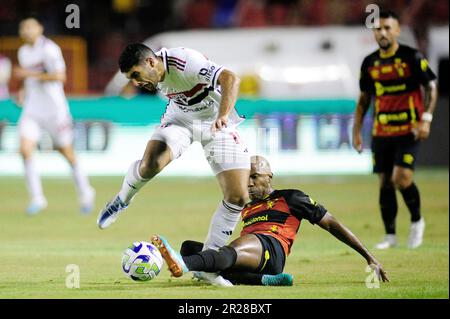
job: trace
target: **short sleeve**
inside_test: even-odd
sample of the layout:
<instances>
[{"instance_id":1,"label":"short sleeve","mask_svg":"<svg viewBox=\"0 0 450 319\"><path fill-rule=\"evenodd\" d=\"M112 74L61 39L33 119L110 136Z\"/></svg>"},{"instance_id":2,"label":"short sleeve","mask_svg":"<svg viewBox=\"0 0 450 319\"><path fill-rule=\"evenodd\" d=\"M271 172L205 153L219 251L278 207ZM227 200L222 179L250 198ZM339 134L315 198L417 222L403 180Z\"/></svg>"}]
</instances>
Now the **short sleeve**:
<instances>
[{"instance_id":1,"label":"short sleeve","mask_svg":"<svg viewBox=\"0 0 450 319\"><path fill-rule=\"evenodd\" d=\"M374 85L373 80L370 75L369 72L368 68L369 68L368 60L366 57L363 62L361 66L360 72L359 85L361 91L364 92L372 92L374 89Z\"/></svg>"},{"instance_id":2,"label":"short sleeve","mask_svg":"<svg viewBox=\"0 0 450 319\"><path fill-rule=\"evenodd\" d=\"M301 191L297 190L291 190L285 197L292 214L299 219L304 219L308 220L312 224L318 224L327 212L325 208L314 200L309 196Z\"/></svg>"},{"instance_id":3,"label":"short sleeve","mask_svg":"<svg viewBox=\"0 0 450 319\"><path fill-rule=\"evenodd\" d=\"M47 73L61 72L65 72L66 68L63 56L60 48L55 44L51 44L46 47L45 52L44 63L45 69Z\"/></svg>"},{"instance_id":4,"label":"short sleeve","mask_svg":"<svg viewBox=\"0 0 450 319\"><path fill-rule=\"evenodd\" d=\"M210 60L205 56L199 52L191 49L184 49L187 51L186 62L186 72L188 72L190 76L196 77L196 80L200 83L206 83L214 88L218 88L218 79L220 74L224 69L224 67Z\"/></svg>"},{"instance_id":5,"label":"short sleeve","mask_svg":"<svg viewBox=\"0 0 450 319\"><path fill-rule=\"evenodd\" d=\"M425 86L431 81L435 80L436 76L429 66L429 62L428 61L419 51L415 51L413 55L412 67L414 76L416 76L421 84Z\"/></svg>"}]
</instances>

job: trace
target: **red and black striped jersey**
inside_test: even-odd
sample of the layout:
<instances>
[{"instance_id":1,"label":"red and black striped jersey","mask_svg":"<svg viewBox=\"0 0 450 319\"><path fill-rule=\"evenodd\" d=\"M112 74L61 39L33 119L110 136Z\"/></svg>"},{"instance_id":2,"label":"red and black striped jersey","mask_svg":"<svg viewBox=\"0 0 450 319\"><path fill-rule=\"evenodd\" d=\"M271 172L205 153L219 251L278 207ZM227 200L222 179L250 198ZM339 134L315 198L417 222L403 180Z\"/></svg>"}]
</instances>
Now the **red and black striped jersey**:
<instances>
[{"instance_id":1,"label":"red and black striped jersey","mask_svg":"<svg viewBox=\"0 0 450 319\"><path fill-rule=\"evenodd\" d=\"M241 236L246 234L259 233L272 236L279 240L282 245L286 255L290 254L290 250L303 218L314 224L318 223L326 213L326 209L300 190L288 189L286 190L276 190L262 200L258 201L253 201L245 206L241 213L243 228L241 232Z\"/></svg>"},{"instance_id":2,"label":"red and black striped jersey","mask_svg":"<svg viewBox=\"0 0 450 319\"><path fill-rule=\"evenodd\" d=\"M368 92L375 96L373 129L372 134L375 136L398 136L410 134L420 120L424 109L421 87L426 85L431 81L436 79L436 76L429 67L428 62L418 50L404 45L400 45L394 55L388 56L382 56L379 49L366 57L362 63L359 83L361 91Z\"/></svg>"}]
</instances>

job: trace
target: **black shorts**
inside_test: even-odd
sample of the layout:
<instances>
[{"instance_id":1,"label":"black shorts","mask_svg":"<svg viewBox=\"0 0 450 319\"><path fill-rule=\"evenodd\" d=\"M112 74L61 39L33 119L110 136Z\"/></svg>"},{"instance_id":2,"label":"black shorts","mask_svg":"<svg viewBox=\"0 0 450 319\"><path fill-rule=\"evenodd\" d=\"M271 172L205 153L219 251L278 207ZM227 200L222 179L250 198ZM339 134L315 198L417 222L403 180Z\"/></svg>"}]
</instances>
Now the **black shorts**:
<instances>
[{"instance_id":1,"label":"black shorts","mask_svg":"<svg viewBox=\"0 0 450 319\"><path fill-rule=\"evenodd\" d=\"M414 139L414 135L410 134L410 135L391 137L372 137L372 146L373 172L376 173L391 173L394 166L400 166L414 170L420 143L420 141Z\"/></svg>"},{"instance_id":2,"label":"black shorts","mask_svg":"<svg viewBox=\"0 0 450 319\"><path fill-rule=\"evenodd\" d=\"M258 273L275 275L283 272L285 264L285 255L284 250L279 240L272 236L261 234L255 233L261 243L263 248L263 252L258 270Z\"/></svg>"}]
</instances>

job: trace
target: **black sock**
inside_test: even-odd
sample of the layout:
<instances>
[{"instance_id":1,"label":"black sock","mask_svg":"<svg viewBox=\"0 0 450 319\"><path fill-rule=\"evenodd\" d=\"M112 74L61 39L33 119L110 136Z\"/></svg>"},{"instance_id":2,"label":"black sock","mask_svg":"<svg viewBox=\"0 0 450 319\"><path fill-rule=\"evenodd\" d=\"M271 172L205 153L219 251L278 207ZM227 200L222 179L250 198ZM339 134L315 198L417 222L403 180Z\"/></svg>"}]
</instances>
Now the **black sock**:
<instances>
[{"instance_id":1,"label":"black sock","mask_svg":"<svg viewBox=\"0 0 450 319\"><path fill-rule=\"evenodd\" d=\"M194 271L216 272L220 271L225 270L231 267L235 264L237 258L237 254L234 248L228 246L224 246L217 251L210 249L200 252L194 255L188 256L183 256L184 261L189 270Z\"/></svg>"},{"instance_id":2,"label":"black sock","mask_svg":"<svg viewBox=\"0 0 450 319\"><path fill-rule=\"evenodd\" d=\"M398 206L397 208L396 189L392 186L383 186L380 190L379 198L379 202L386 233L387 234L395 234L396 231L395 222Z\"/></svg>"},{"instance_id":3,"label":"black sock","mask_svg":"<svg viewBox=\"0 0 450 319\"><path fill-rule=\"evenodd\" d=\"M221 272L221 274L224 278L228 280L234 285L240 285L238 284L247 285L262 285L262 278L263 274L256 273L240 272Z\"/></svg>"},{"instance_id":4,"label":"black sock","mask_svg":"<svg viewBox=\"0 0 450 319\"><path fill-rule=\"evenodd\" d=\"M187 256L194 255L202 251L203 247L203 243L195 241L187 240L183 242L181 246L180 251L181 256Z\"/></svg>"},{"instance_id":5,"label":"black sock","mask_svg":"<svg viewBox=\"0 0 450 319\"><path fill-rule=\"evenodd\" d=\"M420 206L420 196L419 191L414 182L410 186L400 191L409 210L411 215L411 222L416 222L420 220L421 219Z\"/></svg>"}]
</instances>

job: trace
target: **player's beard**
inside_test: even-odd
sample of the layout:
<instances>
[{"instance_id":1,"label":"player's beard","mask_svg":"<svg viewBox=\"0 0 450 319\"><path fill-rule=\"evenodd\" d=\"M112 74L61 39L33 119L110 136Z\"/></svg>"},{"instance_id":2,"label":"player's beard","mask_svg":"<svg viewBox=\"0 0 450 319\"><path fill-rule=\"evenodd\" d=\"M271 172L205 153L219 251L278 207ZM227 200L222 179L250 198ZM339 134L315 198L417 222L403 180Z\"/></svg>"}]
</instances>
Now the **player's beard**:
<instances>
[{"instance_id":1,"label":"player's beard","mask_svg":"<svg viewBox=\"0 0 450 319\"><path fill-rule=\"evenodd\" d=\"M148 83L144 85L141 87L151 92L155 92L156 91L156 87L152 84L150 83Z\"/></svg>"},{"instance_id":2,"label":"player's beard","mask_svg":"<svg viewBox=\"0 0 450 319\"><path fill-rule=\"evenodd\" d=\"M381 49L386 50L388 50L392 45L392 43L386 38L382 38L378 43Z\"/></svg>"}]
</instances>

